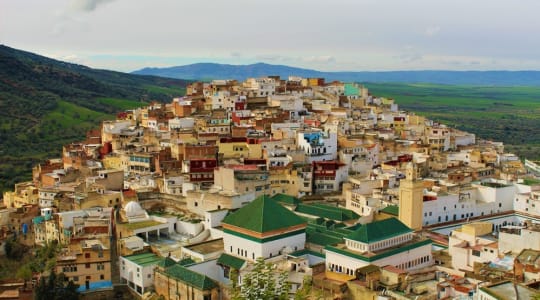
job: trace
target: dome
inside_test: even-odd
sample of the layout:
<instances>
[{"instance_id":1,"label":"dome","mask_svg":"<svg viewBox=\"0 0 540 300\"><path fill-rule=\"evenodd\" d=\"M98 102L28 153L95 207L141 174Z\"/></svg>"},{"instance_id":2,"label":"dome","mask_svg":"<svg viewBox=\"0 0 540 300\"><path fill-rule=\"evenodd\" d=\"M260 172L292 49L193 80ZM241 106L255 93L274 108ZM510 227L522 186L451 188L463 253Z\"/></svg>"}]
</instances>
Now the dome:
<instances>
[{"instance_id":1,"label":"dome","mask_svg":"<svg viewBox=\"0 0 540 300\"><path fill-rule=\"evenodd\" d=\"M127 203L124 209L125 213L127 217L134 217L146 214L144 208L143 210L139 203L134 201L131 201Z\"/></svg>"}]
</instances>

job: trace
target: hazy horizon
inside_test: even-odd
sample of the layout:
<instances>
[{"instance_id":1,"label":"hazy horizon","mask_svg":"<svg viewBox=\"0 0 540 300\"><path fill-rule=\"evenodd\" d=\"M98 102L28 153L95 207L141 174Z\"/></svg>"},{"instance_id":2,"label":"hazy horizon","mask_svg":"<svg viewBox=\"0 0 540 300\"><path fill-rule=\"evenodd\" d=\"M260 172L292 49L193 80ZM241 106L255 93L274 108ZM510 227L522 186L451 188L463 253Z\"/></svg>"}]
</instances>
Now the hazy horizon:
<instances>
[{"instance_id":1,"label":"hazy horizon","mask_svg":"<svg viewBox=\"0 0 540 300\"><path fill-rule=\"evenodd\" d=\"M540 21L535 15L540 9L540 1L526 0L517 2L480 0L476 1L382 0L340 0L332 2L278 0L270 2L256 2L245 0L217 1L182 1L72 0L28 1L4 0L0 5L0 43L15 48L66 61L98 68L129 72L146 67L169 67L204 62L244 65L260 62L324 71L393 71L426 70L482 71L491 70L540 70L540 39L535 38L540 31Z\"/></svg>"}]
</instances>

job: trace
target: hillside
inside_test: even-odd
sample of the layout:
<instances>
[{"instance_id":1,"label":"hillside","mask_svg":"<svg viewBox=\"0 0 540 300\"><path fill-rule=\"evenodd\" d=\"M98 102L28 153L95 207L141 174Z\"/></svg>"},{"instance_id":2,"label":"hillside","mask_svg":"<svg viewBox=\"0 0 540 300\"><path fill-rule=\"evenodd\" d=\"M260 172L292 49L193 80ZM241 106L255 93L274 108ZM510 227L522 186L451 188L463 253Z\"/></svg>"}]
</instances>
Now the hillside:
<instances>
[{"instance_id":1,"label":"hillside","mask_svg":"<svg viewBox=\"0 0 540 300\"><path fill-rule=\"evenodd\" d=\"M348 82L371 82L380 83L384 82L405 83L428 83L458 85L486 85L509 86L540 86L540 71L398 71L376 72L324 72L287 66L261 63L246 65L234 65L210 63L197 63L189 65L164 68L146 68L132 72L134 74L162 76L172 78L181 78L197 80L222 79L233 79L244 80L250 77L258 77L270 75L278 75L285 79L291 75L305 77L322 77L329 81L336 80Z\"/></svg>"},{"instance_id":2,"label":"hillside","mask_svg":"<svg viewBox=\"0 0 540 300\"><path fill-rule=\"evenodd\" d=\"M13 183L29 179L32 165L45 158L59 157L62 145L83 138L86 130L98 126L102 120L113 117L115 112L129 108L139 107L143 103L151 100L170 101L171 97L184 95L187 81L149 76L132 75L119 72L92 69L85 66L62 62L27 52L0 45L0 140L0 191L12 187Z\"/></svg>"},{"instance_id":3,"label":"hillside","mask_svg":"<svg viewBox=\"0 0 540 300\"><path fill-rule=\"evenodd\" d=\"M447 125L469 132L475 133L478 138L504 142L506 151L513 152L521 157L532 159L540 159L540 131L534 129L540 128L540 87L531 87L515 86L511 87L420 84L388 83L368 83L367 86L371 94L395 99L402 109L411 111Z\"/></svg>"}]
</instances>

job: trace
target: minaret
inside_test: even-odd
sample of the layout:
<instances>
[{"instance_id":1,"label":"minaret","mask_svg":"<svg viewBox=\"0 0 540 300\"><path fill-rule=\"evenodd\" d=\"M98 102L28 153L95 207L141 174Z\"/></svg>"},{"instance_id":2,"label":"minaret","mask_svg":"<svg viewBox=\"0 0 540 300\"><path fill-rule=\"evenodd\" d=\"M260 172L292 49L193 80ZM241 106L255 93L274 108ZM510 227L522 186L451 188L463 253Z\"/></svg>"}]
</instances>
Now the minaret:
<instances>
[{"instance_id":1,"label":"minaret","mask_svg":"<svg viewBox=\"0 0 540 300\"><path fill-rule=\"evenodd\" d=\"M400 181L399 196L399 220L409 227L414 230L418 230L422 228L423 220L423 182L417 179L417 171L415 166L411 161L406 168L406 178Z\"/></svg>"}]
</instances>

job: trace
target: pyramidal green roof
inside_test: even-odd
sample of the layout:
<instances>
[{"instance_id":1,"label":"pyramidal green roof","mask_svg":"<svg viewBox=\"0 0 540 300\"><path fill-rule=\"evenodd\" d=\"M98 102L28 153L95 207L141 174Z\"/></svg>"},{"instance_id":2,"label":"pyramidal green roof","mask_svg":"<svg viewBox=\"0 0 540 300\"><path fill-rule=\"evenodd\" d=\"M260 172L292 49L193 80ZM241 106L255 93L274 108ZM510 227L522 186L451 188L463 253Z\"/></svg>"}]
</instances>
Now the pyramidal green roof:
<instances>
[{"instance_id":1,"label":"pyramidal green roof","mask_svg":"<svg viewBox=\"0 0 540 300\"><path fill-rule=\"evenodd\" d=\"M352 233L345 237L345 238L357 241L364 243L370 243L386 239L403 234L408 233L413 231L411 229L396 218L390 218L383 220L374 222L366 224L360 227Z\"/></svg>"},{"instance_id":2,"label":"pyramidal green roof","mask_svg":"<svg viewBox=\"0 0 540 300\"><path fill-rule=\"evenodd\" d=\"M306 224L306 221L294 213L276 202L266 195L261 195L250 203L225 217L222 223L242 228L259 233L263 233L275 230L303 224Z\"/></svg>"}]
</instances>

